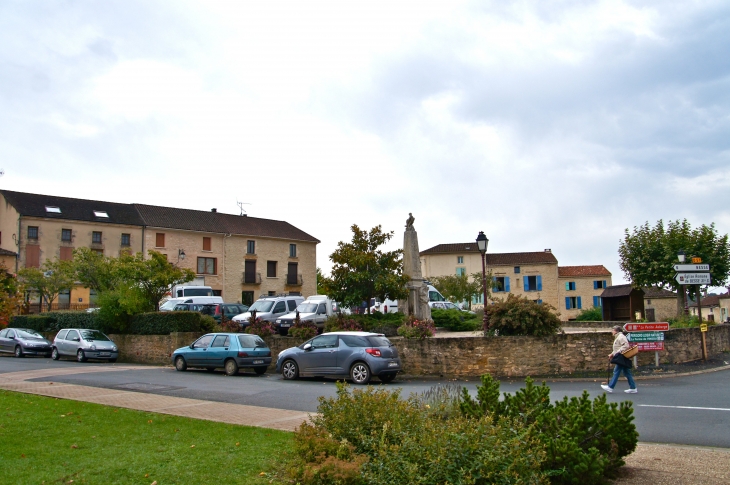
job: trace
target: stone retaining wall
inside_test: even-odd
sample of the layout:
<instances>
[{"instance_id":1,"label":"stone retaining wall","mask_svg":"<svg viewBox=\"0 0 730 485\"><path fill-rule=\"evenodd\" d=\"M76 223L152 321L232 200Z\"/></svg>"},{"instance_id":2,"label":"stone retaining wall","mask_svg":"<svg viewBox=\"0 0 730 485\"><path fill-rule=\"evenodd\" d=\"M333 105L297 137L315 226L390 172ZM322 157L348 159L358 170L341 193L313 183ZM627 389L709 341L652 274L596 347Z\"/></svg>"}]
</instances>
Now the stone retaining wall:
<instances>
[{"instance_id":1,"label":"stone retaining wall","mask_svg":"<svg viewBox=\"0 0 730 485\"><path fill-rule=\"evenodd\" d=\"M604 329L611 328L617 325L622 326L630 322L618 321L591 321L593 322L585 321L562 321L561 324L562 327L573 328L579 328Z\"/></svg>"}]
</instances>

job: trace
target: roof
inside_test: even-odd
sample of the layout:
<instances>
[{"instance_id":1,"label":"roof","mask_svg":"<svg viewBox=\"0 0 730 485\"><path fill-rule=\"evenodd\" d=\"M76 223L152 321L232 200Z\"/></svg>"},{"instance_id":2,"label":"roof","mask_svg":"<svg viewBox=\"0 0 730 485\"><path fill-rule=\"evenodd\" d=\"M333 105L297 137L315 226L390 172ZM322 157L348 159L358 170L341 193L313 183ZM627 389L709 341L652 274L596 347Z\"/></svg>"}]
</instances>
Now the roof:
<instances>
[{"instance_id":1,"label":"roof","mask_svg":"<svg viewBox=\"0 0 730 485\"><path fill-rule=\"evenodd\" d=\"M10 256L17 257L17 253L4 249L0 248L0 256Z\"/></svg>"},{"instance_id":2,"label":"roof","mask_svg":"<svg viewBox=\"0 0 730 485\"><path fill-rule=\"evenodd\" d=\"M611 272L602 265L590 265L586 266L558 266L558 276L561 277L606 276L611 276Z\"/></svg>"},{"instance_id":3,"label":"roof","mask_svg":"<svg viewBox=\"0 0 730 485\"><path fill-rule=\"evenodd\" d=\"M44 195L17 192L6 190L0 190L0 192L5 198L17 211L22 216L27 216L54 219L83 221L142 226L143 222L139 214L131 204L127 204ZM56 207L60 209L60 213L47 212L46 207ZM94 211L107 213L108 218L101 218L94 215Z\"/></svg>"},{"instance_id":4,"label":"roof","mask_svg":"<svg viewBox=\"0 0 730 485\"><path fill-rule=\"evenodd\" d=\"M206 232L277 238L319 243L319 240L292 225L288 222L207 211L202 211L155 206L139 204L134 204L146 226Z\"/></svg>"},{"instance_id":5,"label":"roof","mask_svg":"<svg viewBox=\"0 0 730 485\"><path fill-rule=\"evenodd\" d=\"M488 266L531 264L555 264L559 263L551 251L541 251L539 252L505 253L486 253L486 262ZM440 244L431 248L422 251L420 255L440 254L479 253L476 242L472 243Z\"/></svg>"},{"instance_id":6,"label":"roof","mask_svg":"<svg viewBox=\"0 0 730 485\"><path fill-rule=\"evenodd\" d=\"M634 287L630 284L626 284L622 285L616 285L608 287L601 293L601 298L605 298L618 297L629 296L632 292L637 291L643 295L643 290Z\"/></svg>"},{"instance_id":7,"label":"roof","mask_svg":"<svg viewBox=\"0 0 730 485\"><path fill-rule=\"evenodd\" d=\"M643 287L644 294L644 298L651 299L671 298L676 299L677 295L676 293L662 288L656 287Z\"/></svg>"},{"instance_id":8,"label":"roof","mask_svg":"<svg viewBox=\"0 0 730 485\"><path fill-rule=\"evenodd\" d=\"M729 294L724 294L720 295L709 295L701 299L701 307L712 307L719 306L719 300L722 298L727 298ZM689 304L689 306L696 307L698 302L694 301Z\"/></svg>"}]
</instances>

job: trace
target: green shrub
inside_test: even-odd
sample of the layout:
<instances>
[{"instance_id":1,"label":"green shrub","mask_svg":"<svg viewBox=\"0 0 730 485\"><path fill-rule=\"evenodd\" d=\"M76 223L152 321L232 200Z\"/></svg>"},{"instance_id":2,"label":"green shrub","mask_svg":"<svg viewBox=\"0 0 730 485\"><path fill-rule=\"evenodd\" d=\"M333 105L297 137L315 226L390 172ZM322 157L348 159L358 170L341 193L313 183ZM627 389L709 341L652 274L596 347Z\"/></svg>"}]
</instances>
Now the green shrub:
<instances>
[{"instance_id":1,"label":"green shrub","mask_svg":"<svg viewBox=\"0 0 730 485\"><path fill-rule=\"evenodd\" d=\"M289 330L289 335L297 339L302 340L308 340L313 337L317 335L318 331L317 326L313 322L309 321L296 321Z\"/></svg>"},{"instance_id":2,"label":"green shrub","mask_svg":"<svg viewBox=\"0 0 730 485\"><path fill-rule=\"evenodd\" d=\"M95 329L105 331L104 326L95 313L71 311L66 312L61 311L57 312L49 312L36 315L24 315L14 317L12 321L13 326L24 328L29 328L37 331L46 332L54 332L64 328L80 328Z\"/></svg>"},{"instance_id":3,"label":"green shrub","mask_svg":"<svg viewBox=\"0 0 730 485\"><path fill-rule=\"evenodd\" d=\"M575 320L578 321L602 321L603 319L602 309L599 307L592 307L587 309L583 309L578 315Z\"/></svg>"},{"instance_id":4,"label":"green shrub","mask_svg":"<svg viewBox=\"0 0 730 485\"><path fill-rule=\"evenodd\" d=\"M399 336L410 339L423 339L433 337L435 334L435 328L432 320L424 320L408 319L403 325L398 328L397 332Z\"/></svg>"},{"instance_id":5,"label":"green shrub","mask_svg":"<svg viewBox=\"0 0 730 485\"><path fill-rule=\"evenodd\" d=\"M331 316L325 321L324 330L325 332L344 331L363 331L363 326L359 321L346 315L340 314Z\"/></svg>"},{"instance_id":6,"label":"green shrub","mask_svg":"<svg viewBox=\"0 0 730 485\"><path fill-rule=\"evenodd\" d=\"M257 335L263 338L272 336L275 332L273 326L270 322L264 321L260 318L256 318L252 323L249 318L249 325L245 328L244 333L253 334Z\"/></svg>"},{"instance_id":7,"label":"green shrub","mask_svg":"<svg viewBox=\"0 0 730 485\"><path fill-rule=\"evenodd\" d=\"M704 320L700 322L698 316L683 315L683 316L671 319L667 319L670 324L670 328L695 328L699 327L701 323L704 323L710 325L715 325L717 322Z\"/></svg>"},{"instance_id":8,"label":"green shrub","mask_svg":"<svg viewBox=\"0 0 730 485\"><path fill-rule=\"evenodd\" d=\"M616 471L624 464L623 458L635 450L639 438L634 423L632 402L607 403L605 393L592 400L586 390L581 397L564 398L552 405L549 399L549 386L535 386L529 377L526 381L526 386L512 395L505 393L503 401L499 401L499 382L484 374L477 389L477 399L473 399L465 388L462 392L461 408L464 415L482 419L488 416L492 419L509 418L529 428L531 437L541 442L547 454L543 469L550 476L553 484L587 485L605 483L605 478L614 476Z\"/></svg>"},{"instance_id":9,"label":"green shrub","mask_svg":"<svg viewBox=\"0 0 730 485\"><path fill-rule=\"evenodd\" d=\"M442 327L454 331L468 331L475 330L479 327L481 323L474 314L454 309L447 310L441 309L432 309L432 318L436 327Z\"/></svg>"},{"instance_id":10,"label":"green shrub","mask_svg":"<svg viewBox=\"0 0 730 485\"><path fill-rule=\"evenodd\" d=\"M544 336L553 335L561 331L561 322L557 315L553 313L554 307L546 303L541 304L520 296L509 294L507 299L493 303L487 306L487 311L490 328L488 333L486 328L484 333L507 336L512 335L523 335Z\"/></svg>"},{"instance_id":11,"label":"green shrub","mask_svg":"<svg viewBox=\"0 0 730 485\"><path fill-rule=\"evenodd\" d=\"M44 332L53 331L52 327L55 322L54 318L44 315L21 315L11 317L10 326L18 328L26 328L38 331L39 332Z\"/></svg>"},{"instance_id":12,"label":"green shrub","mask_svg":"<svg viewBox=\"0 0 730 485\"><path fill-rule=\"evenodd\" d=\"M99 310L98 311L98 316L104 326L109 332L118 333L127 333L130 325L135 316L147 312L151 312L155 309L149 302L142 292L137 286L121 286L113 290L101 292L98 297Z\"/></svg>"},{"instance_id":13,"label":"green shrub","mask_svg":"<svg viewBox=\"0 0 730 485\"><path fill-rule=\"evenodd\" d=\"M172 332L205 332L212 331L215 326L215 322L210 316L207 321L199 312L181 311L175 311L173 312L155 312L143 313L133 316L126 333L141 335L166 335Z\"/></svg>"}]
</instances>

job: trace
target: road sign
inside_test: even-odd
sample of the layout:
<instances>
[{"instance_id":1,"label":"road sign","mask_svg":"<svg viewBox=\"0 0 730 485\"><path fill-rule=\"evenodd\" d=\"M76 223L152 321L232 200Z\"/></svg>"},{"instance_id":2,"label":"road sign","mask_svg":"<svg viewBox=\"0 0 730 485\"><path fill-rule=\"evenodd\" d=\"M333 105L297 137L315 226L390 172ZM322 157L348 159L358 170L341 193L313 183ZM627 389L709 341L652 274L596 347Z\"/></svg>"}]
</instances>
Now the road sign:
<instances>
[{"instance_id":1,"label":"road sign","mask_svg":"<svg viewBox=\"0 0 730 485\"><path fill-rule=\"evenodd\" d=\"M711 284L711 280L710 273L678 273L675 279L681 285L707 285Z\"/></svg>"},{"instance_id":2,"label":"road sign","mask_svg":"<svg viewBox=\"0 0 730 485\"><path fill-rule=\"evenodd\" d=\"M664 351L664 342L662 341L660 342L648 342L638 343L639 349L640 352L649 351Z\"/></svg>"},{"instance_id":3,"label":"road sign","mask_svg":"<svg viewBox=\"0 0 730 485\"><path fill-rule=\"evenodd\" d=\"M636 332L628 334L628 340L631 342L649 342L664 341L664 333L660 331L650 331L648 332Z\"/></svg>"},{"instance_id":4,"label":"road sign","mask_svg":"<svg viewBox=\"0 0 730 485\"><path fill-rule=\"evenodd\" d=\"M669 323L665 322L653 322L651 323L628 323L624 325L624 330L627 332L633 332L662 331L669 331Z\"/></svg>"},{"instance_id":5,"label":"road sign","mask_svg":"<svg viewBox=\"0 0 730 485\"><path fill-rule=\"evenodd\" d=\"M700 327L701 332L707 332L708 330L708 325L706 324L701 324Z\"/></svg>"},{"instance_id":6,"label":"road sign","mask_svg":"<svg viewBox=\"0 0 730 485\"><path fill-rule=\"evenodd\" d=\"M674 270L680 272L709 272L710 268L709 264L674 264Z\"/></svg>"}]
</instances>

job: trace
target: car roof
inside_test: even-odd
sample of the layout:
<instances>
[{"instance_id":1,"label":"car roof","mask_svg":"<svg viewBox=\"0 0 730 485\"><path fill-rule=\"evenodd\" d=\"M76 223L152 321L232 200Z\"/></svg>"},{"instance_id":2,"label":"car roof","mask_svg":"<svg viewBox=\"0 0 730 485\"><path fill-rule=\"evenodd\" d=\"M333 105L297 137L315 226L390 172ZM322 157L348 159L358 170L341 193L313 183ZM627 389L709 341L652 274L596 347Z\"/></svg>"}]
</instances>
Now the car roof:
<instances>
[{"instance_id":1,"label":"car roof","mask_svg":"<svg viewBox=\"0 0 730 485\"><path fill-rule=\"evenodd\" d=\"M68 330L87 331L97 331L102 333L104 333L97 329L81 328L62 328L64 329L60 329L59 332L64 330Z\"/></svg>"},{"instance_id":2,"label":"car roof","mask_svg":"<svg viewBox=\"0 0 730 485\"><path fill-rule=\"evenodd\" d=\"M335 332L327 332L320 335L342 335L363 336L386 336L381 333L377 333L361 331L337 331Z\"/></svg>"}]
</instances>

